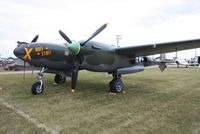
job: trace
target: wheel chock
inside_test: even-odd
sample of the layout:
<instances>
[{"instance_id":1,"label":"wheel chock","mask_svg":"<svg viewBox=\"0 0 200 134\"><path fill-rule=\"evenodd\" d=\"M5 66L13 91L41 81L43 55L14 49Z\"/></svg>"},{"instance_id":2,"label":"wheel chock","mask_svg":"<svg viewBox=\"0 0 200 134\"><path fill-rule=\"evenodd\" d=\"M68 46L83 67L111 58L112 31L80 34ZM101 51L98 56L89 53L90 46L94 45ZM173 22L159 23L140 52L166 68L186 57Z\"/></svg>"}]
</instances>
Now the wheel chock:
<instances>
[{"instance_id":1,"label":"wheel chock","mask_svg":"<svg viewBox=\"0 0 200 134\"><path fill-rule=\"evenodd\" d=\"M75 89L70 89L71 93L75 93Z\"/></svg>"},{"instance_id":2,"label":"wheel chock","mask_svg":"<svg viewBox=\"0 0 200 134\"><path fill-rule=\"evenodd\" d=\"M53 85L57 85L59 84L54 82Z\"/></svg>"},{"instance_id":3,"label":"wheel chock","mask_svg":"<svg viewBox=\"0 0 200 134\"><path fill-rule=\"evenodd\" d=\"M109 95L118 95L116 93L110 92L109 91Z\"/></svg>"}]
</instances>

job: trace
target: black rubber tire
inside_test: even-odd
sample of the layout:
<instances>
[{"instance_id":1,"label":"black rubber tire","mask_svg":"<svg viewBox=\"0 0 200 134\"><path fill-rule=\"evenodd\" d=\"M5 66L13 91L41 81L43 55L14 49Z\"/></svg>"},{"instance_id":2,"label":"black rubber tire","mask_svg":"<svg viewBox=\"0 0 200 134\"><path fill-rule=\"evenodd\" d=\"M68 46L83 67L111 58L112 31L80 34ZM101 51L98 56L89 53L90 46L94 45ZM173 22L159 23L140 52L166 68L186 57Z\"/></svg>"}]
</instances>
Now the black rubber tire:
<instances>
[{"instance_id":1,"label":"black rubber tire","mask_svg":"<svg viewBox=\"0 0 200 134\"><path fill-rule=\"evenodd\" d=\"M41 83L39 81L35 83L32 85L32 86L31 90L33 95L35 95L43 93L44 89L44 85L43 84L40 90L40 87Z\"/></svg>"},{"instance_id":2,"label":"black rubber tire","mask_svg":"<svg viewBox=\"0 0 200 134\"><path fill-rule=\"evenodd\" d=\"M115 79L114 79L109 83L110 89L110 91L114 93L119 93L123 91L123 83L121 79L119 78Z\"/></svg>"},{"instance_id":3,"label":"black rubber tire","mask_svg":"<svg viewBox=\"0 0 200 134\"><path fill-rule=\"evenodd\" d=\"M65 76L60 74L56 74L54 78L54 82L58 84L62 84L65 83L66 79L66 77Z\"/></svg>"}]
</instances>

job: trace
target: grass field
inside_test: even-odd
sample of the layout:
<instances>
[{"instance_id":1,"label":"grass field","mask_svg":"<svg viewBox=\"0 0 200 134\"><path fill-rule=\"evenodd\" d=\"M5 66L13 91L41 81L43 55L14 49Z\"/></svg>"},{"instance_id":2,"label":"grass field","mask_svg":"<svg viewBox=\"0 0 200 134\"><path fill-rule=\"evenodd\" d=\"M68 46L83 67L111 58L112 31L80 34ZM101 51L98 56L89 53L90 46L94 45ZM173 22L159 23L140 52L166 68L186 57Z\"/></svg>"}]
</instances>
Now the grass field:
<instances>
[{"instance_id":1,"label":"grass field","mask_svg":"<svg viewBox=\"0 0 200 134\"><path fill-rule=\"evenodd\" d=\"M71 134L90 134L99 133L108 134L145 133L162 134L160 133L193 134L200 133L200 68L179 68L167 68L164 73L160 73L159 69L155 68L150 68L141 73L134 74L123 76L125 93L114 95L110 95L108 92L108 83L112 78L111 76L104 73L93 73L85 71L80 72L77 89L75 93L70 93L68 89L70 88L70 83L69 79L65 84L59 85L52 85L54 76L49 74L45 74L45 92L41 95L33 96L30 91L31 86L36 80L35 75L27 74L25 80L22 79L22 75L0 75L0 98L17 109L22 111L31 117L62 134L70 133ZM35 124L16 113L16 111L5 106L1 100L0 102L0 133L48 133L42 128L38 128Z\"/></svg>"}]
</instances>

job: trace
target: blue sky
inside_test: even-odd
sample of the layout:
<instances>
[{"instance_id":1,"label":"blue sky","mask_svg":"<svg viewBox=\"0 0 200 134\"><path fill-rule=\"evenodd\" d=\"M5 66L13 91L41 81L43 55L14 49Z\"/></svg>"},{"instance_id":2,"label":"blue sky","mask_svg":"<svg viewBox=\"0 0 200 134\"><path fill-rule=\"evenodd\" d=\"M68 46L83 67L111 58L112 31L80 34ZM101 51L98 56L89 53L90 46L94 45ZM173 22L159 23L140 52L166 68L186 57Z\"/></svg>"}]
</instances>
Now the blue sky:
<instances>
[{"instance_id":1,"label":"blue sky","mask_svg":"<svg viewBox=\"0 0 200 134\"><path fill-rule=\"evenodd\" d=\"M67 0L42 0L7 0L5 1L0 1L0 43L1 41L0 53L2 57L6 57L13 56L12 50L17 46L16 41L24 41L28 42L32 40L36 34L40 35L38 42L44 42L63 43L65 42L58 33L58 29L62 29L71 39L78 40L87 39L97 28L103 24L108 22L109 26L100 34L92 40L99 41L110 44L116 44L115 36L118 34L122 35L123 39L119 42L121 47L126 46L147 44L152 43L174 41L200 38L200 1L196 0L151 0L153 1L145 0ZM194 56L194 50L185 51L179 52L178 55L184 58L190 58ZM166 55L171 58L176 55L173 53ZM200 50L197 48L197 54L200 55Z\"/></svg>"}]
</instances>

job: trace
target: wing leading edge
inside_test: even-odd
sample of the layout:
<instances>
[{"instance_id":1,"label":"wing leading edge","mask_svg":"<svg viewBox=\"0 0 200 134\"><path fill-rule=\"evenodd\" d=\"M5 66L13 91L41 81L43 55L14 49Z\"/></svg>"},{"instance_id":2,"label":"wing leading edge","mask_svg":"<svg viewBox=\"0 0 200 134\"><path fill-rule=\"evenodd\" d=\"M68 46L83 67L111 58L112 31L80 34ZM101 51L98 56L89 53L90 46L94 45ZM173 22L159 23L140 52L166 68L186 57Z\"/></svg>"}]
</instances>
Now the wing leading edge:
<instances>
[{"instance_id":1,"label":"wing leading edge","mask_svg":"<svg viewBox=\"0 0 200 134\"><path fill-rule=\"evenodd\" d=\"M190 40L180 41L170 42L162 43L152 44L137 46L126 47L120 48L116 48L115 50L116 54L125 56L129 57L146 56L156 54L172 52L177 51L189 49L195 48L199 48L200 46L200 39L193 39L195 40Z\"/></svg>"}]
</instances>

